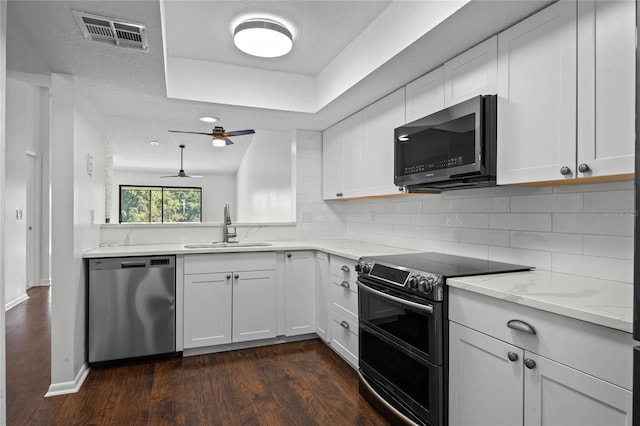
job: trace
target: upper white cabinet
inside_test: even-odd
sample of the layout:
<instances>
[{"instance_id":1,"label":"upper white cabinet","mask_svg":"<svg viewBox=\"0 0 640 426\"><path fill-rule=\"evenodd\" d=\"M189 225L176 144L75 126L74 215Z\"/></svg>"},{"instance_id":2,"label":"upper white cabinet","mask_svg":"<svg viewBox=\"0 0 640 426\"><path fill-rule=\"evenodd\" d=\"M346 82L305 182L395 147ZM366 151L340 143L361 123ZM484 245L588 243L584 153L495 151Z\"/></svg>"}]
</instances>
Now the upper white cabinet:
<instances>
[{"instance_id":1,"label":"upper white cabinet","mask_svg":"<svg viewBox=\"0 0 640 426\"><path fill-rule=\"evenodd\" d=\"M573 172L579 177L625 174L634 172L634 153L635 73L635 49L636 3L632 1L594 0L578 2L578 137L577 170Z\"/></svg>"},{"instance_id":2,"label":"upper white cabinet","mask_svg":"<svg viewBox=\"0 0 640 426\"><path fill-rule=\"evenodd\" d=\"M572 180L583 178L631 174L634 167L635 66L635 3L628 1L602 1L586 0L576 2L564 1L556 3L498 35L498 123L497 178L498 184Z\"/></svg>"},{"instance_id":3,"label":"upper white cabinet","mask_svg":"<svg viewBox=\"0 0 640 426\"><path fill-rule=\"evenodd\" d=\"M394 129L405 123L405 92L403 87L323 132L323 199L331 199L352 198L393 194L397 194L398 190L394 183L393 157L394 143Z\"/></svg>"},{"instance_id":4,"label":"upper white cabinet","mask_svg":"<svg viewBox=\"0 0 640 426\"><path fill-rule=\"evenodd\" d=\"M497 36L494 36L459 55L444 64L444 106L448 107L479 95L496 94L497 88Z\"/></svg>"},{"instance_id":5,"label":"upper white cabinet","mask_svg":"<svg viewBox=\"0 0 640 426\"><path fill-rule=\"evenodd\" d=\"M444 68L442 66L406 85L406 122L408 123L440 110L444 108L445 103L444 84Z\"/></svg>"},{"instance_id":6,"label":"upper white cabinet","mask_svg":"<svg viewBox=\"0 0 640 426\"><path fill-rule=\"evenodd\" d=\"M503 184L561 179L560 169L565 166L572 167L576 161L576 2L560 1L506 30L498 35L498 110L497 183Z\"/></svg>"},{"instance_id":7,"label":"upper white cabinet","mask_svg":"<svg viewBox=\"0 0 640 426\"><path fill-rule=\"evenodd\" d=\"M285 334L289 336L297 335L317 332L315 323L316 317L316 255L314 251L293 251L285 254Z\"/></svg>"}]
</instances>

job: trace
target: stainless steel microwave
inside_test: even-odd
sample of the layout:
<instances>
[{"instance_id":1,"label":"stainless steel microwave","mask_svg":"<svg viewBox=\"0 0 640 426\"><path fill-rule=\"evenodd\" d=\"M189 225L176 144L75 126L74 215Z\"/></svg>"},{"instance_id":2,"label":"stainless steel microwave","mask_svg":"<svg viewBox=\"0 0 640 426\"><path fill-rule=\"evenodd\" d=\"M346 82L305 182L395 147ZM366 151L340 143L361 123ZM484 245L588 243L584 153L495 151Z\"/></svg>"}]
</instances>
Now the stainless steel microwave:
<instances>
[{"instance_id":1,"label":"stainless steel microwave","mask_svg":"<svg viewBox=\"0 0 640 426\"><path fill-rule=\"evenodd\" d=\"M417 120L395 129L395 153L394 183L398 186L404 186L410 192L447 190L480 186L493 186L496 181L496 147L497 99L496 95L485 95L473 98Z\"/></svg>"}]
</instances>

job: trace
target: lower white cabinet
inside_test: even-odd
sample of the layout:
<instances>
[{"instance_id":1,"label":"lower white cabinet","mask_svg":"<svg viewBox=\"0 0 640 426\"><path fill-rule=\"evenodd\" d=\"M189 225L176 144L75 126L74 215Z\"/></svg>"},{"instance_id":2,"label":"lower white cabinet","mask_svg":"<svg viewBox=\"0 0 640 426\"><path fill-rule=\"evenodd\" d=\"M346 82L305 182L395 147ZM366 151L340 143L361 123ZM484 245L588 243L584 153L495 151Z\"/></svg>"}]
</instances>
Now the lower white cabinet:
<instances>
[{"instance_id":1,"label":"lower white cabinet","mask_svg":"<svg viewBox=\"0 0 640 426\"><path fill-rule=\"evenodd\" d=\"M184 348L188 349L223 344L270 338L276 337L277 291L277 283L274 253L257 253L235 254L193 255L185 257L184 296ZM262 269L251 269L258 267Z\"/></svg>"},{"instance_id":2,"label":"lower white cabinet","mask_svg":"<svg viewBox=\"0 0 640 426\"><path fill-rule=\"evenodd\" d=\"M330 307L329 311L330 319L330 346L357 370L359 359L358 338L358 293L356 281L357 277L354 268L356 261L336 256L330 256L330 284L329 295Z\"/></svg>"},{"instance_id":3,"label":"lower white cabinet","mask_svg":"<svg viewBox=\"0 0 640 426\"><path fill-rule=\"evenodd\" d=\"M449 367L449 422L450 426L469 425L583 426L588 425L631 426L632 396L630 379L632 348L631 336L621 332L456 289L450 288ZM507 323L512 320L520 321L515 328L508 327Z\"/></svg>"},{"instance_id":4,"label":"lower white cabinet","mask_svg":"<svg viewBox=\"0 0 640 426\"><path fill-rule=\"evenodd\" d=\"M316 284L315 280L316 276L316 256L315 251L292 251L286 253L285 260L285 335L290 336L312 333L316 332L316 305L315 300Z\"/></svg>"}]
</instances>

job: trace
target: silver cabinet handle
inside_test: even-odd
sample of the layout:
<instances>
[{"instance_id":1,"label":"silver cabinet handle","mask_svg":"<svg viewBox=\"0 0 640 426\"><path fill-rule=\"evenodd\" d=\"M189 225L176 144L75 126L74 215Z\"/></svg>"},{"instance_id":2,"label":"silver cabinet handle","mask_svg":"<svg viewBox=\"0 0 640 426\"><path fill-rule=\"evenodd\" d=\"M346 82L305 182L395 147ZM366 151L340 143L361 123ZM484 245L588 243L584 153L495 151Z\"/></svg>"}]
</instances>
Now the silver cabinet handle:
<instances>
[{"instance_id":1,"label":"silver cabinet handle","mask_svg":"<svg viewBox=\"0 0 640 426\"><path fill-rule=\"evenodd\" d=\"M562 166L560 170L560 174L564 176L571 174L571 169L569 167L565 166Z\"/></svg>"},{"instance_id":2,"label":"silver cabinet handle","mask_svg":"<svg viewBox=\"0 0 640 426\"><path fill-rule=\"evenodd\" d=\"M239 277L239 274L235 274L234 277L236 279L240 278Z\"/></svg>"},{"instance_id":3,"label":"silver cabinet handle","mask_svg":"<svg viewBox=\"0 0 640 426\"><path fill-rule=\"evenodd\" d=\"M341 268L341 270L345 272L349 272L350 270L350 269L347 265L343 265Z\"/></svg>"},{"instance_id":4,"label":"silver cabinet handle","mask_svg":"<svg viewBox=\"0 0 640 426\"><path fill-rule=\"evenodd\" d=\"M357 284L360 289L364 291L369 292L383 298L390 300L399 304L411 307L428 313L433 315L434 309L432 305L415 303L404 299L398 298L388 294L371 288L363 284L362 285L358 280Z\"/></svg>"},{"instance_id":5,"label":"silver cabinet handle","mask_svg":"<svg viewBox=\"0 0 640 426\"><path fill-rule=\"evenodd\" d=\"M292 257L292 254L291 253L287 253L287 257L290 258Z\"/></svg>"},{"instance_id":6,"label":"silver cabinet handle","mask_svg":"<svg viewBox=\"0 0 640 426\"><path fill-rule=\"evenodd\" d=\"M227 274L226 277L226 279L231 279L231 274Z\"/></svg>"},{"instance_id":7,"label":"silver cabinet handle","mask_svg":"<svg viewBox=\"0 0 640 426\"><path fill-rule=\"evenodd\" d=\"M527 358L525 358L524 363L525 367L529 369L533 369L536 367L536 363L533 359Z\"/></svg>"},{"instance_id":8,"label":"silver cabinet handle","mask_svg":"<svg viewBox=\"0 0 640 426\"><path fill-rule=\"evenodd\" d=\"M343 197L343 193L339 192L341 193L336 193L336 196L339 197Z\"/></svg>"},{"instance_id":9,"label":"silver cabinet handle","mask_svg":"<svg viewBox=\"0 0 640 426\"><path fill-rule=\"evenodd\" d=\"M347 281L342 281L340 285L345 288L349 289L350 287L350 283Z\"/></svg>"},{"instance_id":10,"label":"silver cabinet handle","mask_svg":"<svg viewBox=\"0 0 640 426\"><path fill-rule=\"evenodd\" d=\"M346 321L344 320L340 322L340 325L344 328L348 330L350 327L349 323Z\"/></svg>"},{"instance_id":11,"label":"silver cabinet handle","mask_svg":"<svg viewBox=\"0 0 640 426\"><path fill-rule=\"evenodd\" d=\"M517 361L518 359L518 354L514 352L510 351L509 351L507 355L508 359L513 362Z\"/></svg>"},{"instance_id":12,"label":"silver cabinet handle","mask_svg":"<svg viewBox=\"0 0 640 426\"><path fill-rule=\"evenodd\" d=\"M523 321L514 319L507 322L507 326L512 329L533 335L537 335L535 330L532 326L527 323Z\"/></svg>"}]
</instances>

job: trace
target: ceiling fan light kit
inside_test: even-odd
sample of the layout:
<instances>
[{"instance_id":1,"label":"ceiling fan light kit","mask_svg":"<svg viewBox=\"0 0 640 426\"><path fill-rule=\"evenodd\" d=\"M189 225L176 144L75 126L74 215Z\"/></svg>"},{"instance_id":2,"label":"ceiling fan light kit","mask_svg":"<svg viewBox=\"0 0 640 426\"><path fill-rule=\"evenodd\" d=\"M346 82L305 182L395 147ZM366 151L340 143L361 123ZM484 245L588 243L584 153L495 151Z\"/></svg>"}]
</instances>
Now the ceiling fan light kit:
<instances>
[{"instance_id":1,"label":"ceiling fan light kit","mask_svg":"<svg viewBox=\"0 0 640 426\"><path fill-rule=\"evenodd\" d=\"M253 56L269 58L279 57L288 53L292 49L293 43L292 33L283 25L277 22L267 19L260 18L248 20L241 23L234 29L234 44L242 51Z\"/></svg>"}]
</instances>

